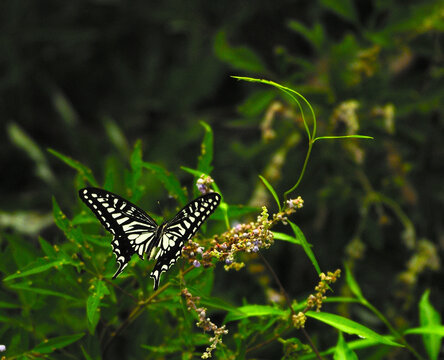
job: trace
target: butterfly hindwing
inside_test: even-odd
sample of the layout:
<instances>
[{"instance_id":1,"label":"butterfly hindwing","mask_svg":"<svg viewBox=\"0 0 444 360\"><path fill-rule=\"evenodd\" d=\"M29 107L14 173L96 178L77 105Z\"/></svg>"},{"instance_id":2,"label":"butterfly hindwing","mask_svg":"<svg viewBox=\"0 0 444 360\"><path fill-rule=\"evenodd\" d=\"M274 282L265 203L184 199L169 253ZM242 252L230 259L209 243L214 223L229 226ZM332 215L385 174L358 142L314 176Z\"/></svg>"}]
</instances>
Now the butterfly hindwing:
<instances>
[{"instance_id":1,"label":"butterfly hindwing","mask_svg":"<svg viewBox=\"0 0 444 360\"><path fill-rule=\"evenodd\" d=\"M213 213L219 204L221 199L220 195L216 193L209 193L198 198L188 204L170 221L164 225L161 232L159 241L157 246L159 250L156 256L157 261L150 275L154 280L154 289L157 289L160 279L160 275L171 267L177 260L180 257L183 246L198 230L206 219Z\"/></svg>"},{"instance_id":2,"label":"butterfly hindwing","mask_svg":"<svg viewBox=\"0 0 444 360\"><path fill-rule=\"evenodd\" d=\"M156 244L156 232L158 227L155 221L145 212L137 206L115 194L102 189L89 187L80 190L79 195L82 200L93 212L103 225L113 236L112 245L113 251L116 256L119 267L113 278L117 277L127 265L134 253L137 253L142 259L145 252L149 253Z\"/></svg>"}]
</instances>

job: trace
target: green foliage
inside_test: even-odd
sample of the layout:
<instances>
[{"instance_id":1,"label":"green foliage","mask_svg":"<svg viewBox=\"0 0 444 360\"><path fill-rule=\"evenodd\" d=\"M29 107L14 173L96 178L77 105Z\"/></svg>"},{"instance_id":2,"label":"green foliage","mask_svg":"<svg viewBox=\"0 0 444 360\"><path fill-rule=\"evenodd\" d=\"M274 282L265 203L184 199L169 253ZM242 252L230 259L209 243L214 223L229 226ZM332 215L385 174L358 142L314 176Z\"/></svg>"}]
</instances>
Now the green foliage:
<instances>
[{"instance_id":1,"label":"green foliage","mask_svg":"<svg viewBox=\"0 0 444 360\"><path fill-rule=\"evenodd\" d=\"M117 2L74 3L67 7L55 3L45 9L40 3L7 1L2 4L2 45L1 117L6 120L1 146L2 178L0 213L0 344L6 344L6 359L191 359L211 356L217 359L311 359L315 358L354 359L409 358L438 360L442 355L443 314L442 263L439 241L442 237L443 89L443 71L440 41L444 27L441 3L431 0L415 3L338 1L324 0L303 5L292 2L229 2L223 5L201 1L125 4ZM149 273L154 263L134 258L116 281L111 279L116 267L110 244L111 237L77 197L78 188L96 186L118 193L147 210L156 221L167 219L199 193L198 181L224 197L220 206L191 243L185 245L181 260L162 277L159 289L154 293ZM321 272L343 267L345 274L338 282L339 273ZM253 84L243 84L228 77L235 72L236 78Z\"/></svg>"}]
</instances>

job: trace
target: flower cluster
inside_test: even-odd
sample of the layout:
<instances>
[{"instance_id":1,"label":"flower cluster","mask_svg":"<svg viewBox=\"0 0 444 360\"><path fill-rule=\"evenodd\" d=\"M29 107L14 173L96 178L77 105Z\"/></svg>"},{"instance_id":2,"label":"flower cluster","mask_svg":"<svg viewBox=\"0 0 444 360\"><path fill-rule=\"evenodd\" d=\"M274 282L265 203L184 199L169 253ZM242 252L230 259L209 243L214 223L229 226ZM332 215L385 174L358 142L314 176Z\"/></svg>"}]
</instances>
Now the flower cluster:
<instances>
[{"instance_id":1,"label":"flower cluster","mask_svg":"<svg viewBox=\"0 0 444 360\"><path fill-rule=\"evenodd\" d=\"M274 238L273 234L269 229L276 224L280 222L285 224L288 216L303 206L303 200L299 197L287 201L287 206L284 211L274 214L270 220L267 208L263 207L261 213L255 222L238 224L226 232L215 236L211 242L211 246L206 250L197 243L191 240L183 247L182 254L185 258L188 258L189 263L196 267L208 267L213 265L213 259L224 262L226 270L233 269L238 270L244 267L244 263L236 261L235 256L238 252L251 253L256 253L262 248L269 248L274 242Z\"/></svg>"},{"instance_id":2,"label":"flower cluster","mask_svg":"<svg viewBox=\"0 0 444 360\"><path fill-rule=\"evenodd\" d=\"M211 186L214 182L214 180L209 176L202 174L198 180L197 179L196 185L198 189L198 191L202 194L206 194L210 192L211 192Z\"/></svg>"},{"instance_id":3,"label":"flower cluster","mask_svg":"<svg viewBox=\"0 0 444 360\"><path fill-rule=\"evenodd\" d=\"M303 199L299 196L299 197L295 199L291 199L286 201L286 205L289 210L293 210L300 209L302 208L304 203Z\"/></svg>"},{"instance_id":4,"label":"flower cluster","mask_svg":"<svg viewBox=\"0 0 444 360\"><path fill-rule=\"evenodd\" d=\"M326 298L325 294L329 288L329 284L335 283L340 276L341 270L337 269L334 273L328 272L326 276L323 272L319 276L321 280L315 288L316 292L315 295L310 295L307 300L307 307L312 308L316 306L316 311L319 312L322 306L322 303Z\"/></svg>"},{"instance_id":5,"label":"flower cluster","mask_svg":"<svg viewBox=\"0 0 444 360\"><path fill-rule=\"evenodd\" d=\"M346 134L351 135L356 134L359 129L359 121L357 111L360 105L359 101L353 100L349 100L341 103L334 111L331 120L330 120L333 126L346 126Z\"/></svg>"},{"instance_id":6,"label":"flower cluster","mask_svg":"<svg viewBox=\"0 0 444 360\"><path fill-rule=\"evenodd\" d=\"M273 234L269 229L272 222L268 219L269 215L265 206L260 216L258 216L257 221L243 224L238 224L226 232L214 238L213 242L213 246L208 252L210 257L214 257L220 261L225 262L225 270L233 269L238 270L244 266L244 263L235 261L235 254L239 252L253 253L257 253L260 248L268 248L273 244L274 240Z\"/></svg>"},{"instance_id":7,"label":"flower cluster","mask_svg":"<svg viewBox=\"0 0 444 360\"><path fill-rule=\"evenodd\" d=\"M209 359L212 355L212 351L216 349L217 345L222 342L222 335L229 333L225 326L219 327L211 322L210 318L206 314L206 308L202 307L197 307L197 304L201 298L192 296L192 295L186 287L181 292L186 301L187 307L189 311L193 310L198 316L199 320L195 325L201 328L206 332L213 332L214 336L210 338L211 344L201 356L202 359Z\"/></svg>"},{"instance_id":8,"label":"flower cluster","mask_svg":"<svg viewBox=\"0 0 444 360\"><path fill-rule=\"evenodd\" d=\"M305 313L315 307L317 312L319 312L322 306L323 302L326 298L325 294L329 288L329 285L337 281L340 276L341 270L337 269L334 273L328 272L326 276L325 273L320 273L319 276L321 280L315 288L316 292L314 295L310 294L307 299L307 304L305 309L301 312L292 316L292 322L295 327L299 329L304 327L306 319Z\"/></svg>"}]
</instances>

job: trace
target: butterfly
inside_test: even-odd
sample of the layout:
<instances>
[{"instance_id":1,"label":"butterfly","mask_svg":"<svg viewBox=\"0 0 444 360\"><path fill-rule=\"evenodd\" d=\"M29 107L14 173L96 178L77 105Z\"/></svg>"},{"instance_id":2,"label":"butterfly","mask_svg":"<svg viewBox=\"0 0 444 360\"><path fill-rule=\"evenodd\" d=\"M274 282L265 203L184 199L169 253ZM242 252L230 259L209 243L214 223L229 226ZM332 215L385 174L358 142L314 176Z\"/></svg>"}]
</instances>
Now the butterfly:
<instances>
[{"instance_id":1,"label":"butterfly","mask_svg":"<svg viewBox=\"0 0 444 360\"><path fill-rule=\"evenodd\" d=\"M213 192L199 197L188 204L181 210L177 214L172 220L165 222L159 226L146 212L122 197L102 189L90 187L79 190L79 197L92 211L102 224L113 236L111 244L119 267L113 277L114 280L124 269L131 259L132 255L136 254L143 260L144 254L148 254L149 259L157 259L156 263L150 275L154 280L154 291L158 288L161 274L169 269L177 260L180 256L184 245L198 230L206 219L212 214L220 203L221 197L218 193Z\"/></svg>"}]
</instances>

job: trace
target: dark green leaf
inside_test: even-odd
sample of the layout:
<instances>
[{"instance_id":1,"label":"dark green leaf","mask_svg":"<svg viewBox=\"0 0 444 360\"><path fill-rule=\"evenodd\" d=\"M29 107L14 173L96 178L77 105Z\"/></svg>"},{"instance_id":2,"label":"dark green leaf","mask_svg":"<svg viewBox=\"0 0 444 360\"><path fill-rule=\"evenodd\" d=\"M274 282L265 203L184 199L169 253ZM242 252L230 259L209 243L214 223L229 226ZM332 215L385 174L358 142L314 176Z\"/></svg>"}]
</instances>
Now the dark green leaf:
<instances>
[{"instance_id":1,"label":"dark green leaf","mask_svg":"<svg viewBox=\"0 0 444 360\"><path fill-rule=\"evenodd\" d=\"M321 0L321 4L341 17L355 24L358 24L358 19L356 11L354 4L351 0Z\"/></svg>"},{"instance_id":2,"label":"dark green leaf","mask_svg":"<svg viewBox=\"0 0 444 360\"><path fill-rule=\"evenodd\" d=\"M240 47L233 47L229 45L227 41L225 31L221 31L215 36L214 47L215 53L217 57L221 60L226 62L230 64L234 69L246 71L253 73L261 73L263 74L268 72L262 60L250 49L246 47L238 46Z\"/></svg>"},{"instance_id":3,"label":"dark green leaf","mask_svg":"<svg viewBox=\"0 0 444 360\"><path fill-rule=\"evenodd\" d=\"M80 334L75 334L71 335L61 336L49 339L41 343L31 350L33 352L43 354L51 353L58 349L63 348L81 339L85 335L82 333L78 333Z\"/></svg>"},{"instance_id":4,"label":"dark green leaf","mask_svg":"<svg viewBox=\"0 0 444 360\"><path fill-rule=\"evenodd\" d=\"M89 328L91 333L94 333L94 330L100 318L100 304L104 296L110 293L104 281L96 278L93 283L90 289L91 294L88 298L87 303L87 315Z\"/></svg>"},{"instance_id":5,"label":"dark green leaf","mask_svg":"<svg viewBox=\"0 0 444 360\"><path fill-rule=\"evenodd\" d=\"M166 170L166 169L159 165L151 163L143 162L143 167L153 172L157 179L162 182L169 194L174 197L178 200L180 205L184 206L188 201L187 197L180 183L174 174L172 174Z\"/></svg>"},{"instance_id":6,"label":"dark green leaf","mask_svg":"<svg viewBox=\"0 0 444 360\"><path fill-rule=\"evenodd\" d=\"M52 268L57 268L66 265L70 265L77 266L80 264L74 260L66 259L62 258L62 259L50 261L43 258L38 258L34 263L30 264L25 268L12 275L7 276L2 280L9 281L13 279L24 277L37 274L43 272Z\"/></svg>"},{"instance_id":7,"label":"dark green leaf","mask_svg":"<svg viewBox=\"0 0 444 360\"><path fill-rule=\"evenodd\" d=\"M197 169L203 173L210 174L212 170L213 152L213 133L211 128L208 124L201 120L200 124L204 127L205 131L204 138L201 145L201 153L198 159L198 164Z\"/></svg>"},{"instance_id":8,"label":"dark green leaf","mask_svg":"<svg viewBox=\"0 0 444 360\"><path fill-rule=\"evenodd\" d=\"M258 116L263 113L273 100L276 96L276 92L273 90L259 90L250 95L238 108L239 112L248 117Z\"/></svg>"},{"instance_id":9,"label":"dark green leaf","mask_svg":"<svg viewBox=\"0 0 444 360\"><path fill-rule=\"evenodd\" d=\"M91 170L87 167L83 165L79 162L54 150L52 149L48 149L49 152L60 159L68 165L78 171L79 174L87 181L93 186L97 187L98 185L97 181L95 179Z\"/></svg>"},{"instance_id":10,"label":"dark green leaf","mask_svg":"<svg viewBox=\"0 0 444 360\"><path fill-rule=\"evenodd\" d=\"M83 301L82 300L66 294L56 291L48 289L38 288L33 286L29 286L30 282L24 282L20 283L16 283L8 285L8 287L19 290L27 291L37 293L43 295L60 297L75 303L79 303Z\"/></svg>"},{"instance_id":11,"label":"dark green leaf","mask_svg":"<svg viewBox=\"0 0 444 360\"><path fill-rule=\"evenodd\" d=\"M38 238L41 247L46 256L47 256L50 258L55 258L57 257L57 253L51 244L49 244L46 240L41 237Z\"/></svg>"},{"instance_id":12,"label":"dark green leaf","mask_svg":"<svg viewBox=\"0 0 444 360\"><path fill-rule=\"evenodd\" d=\"M291 20L288 24L290 29L291 29L303 36L317 51L321 50L325 40L325 36L323 27L319 22L315 23L313 27L310 29L300 22L295 20Z\"/></svg>"}]
</instances>

